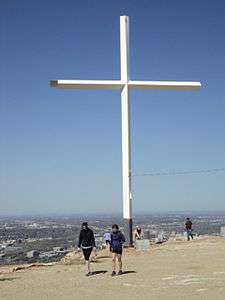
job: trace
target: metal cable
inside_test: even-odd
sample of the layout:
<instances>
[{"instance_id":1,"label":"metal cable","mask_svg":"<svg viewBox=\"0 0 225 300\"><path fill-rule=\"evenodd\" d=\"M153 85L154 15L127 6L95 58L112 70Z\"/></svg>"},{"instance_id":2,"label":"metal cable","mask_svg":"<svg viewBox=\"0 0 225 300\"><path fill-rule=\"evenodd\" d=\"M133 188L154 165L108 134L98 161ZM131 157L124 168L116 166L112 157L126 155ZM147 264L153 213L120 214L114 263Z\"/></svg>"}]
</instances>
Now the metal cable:
<instances>
[{"instance_id":1,"label":"metal cable","mask_svg":"<svg viewBox=\"0 0 225 300\"><path fill-rule=\"evenodd\" d=\"M142 173L133 174L133 176L137 177L140 176L167 176L180 175L184 175L201 174L213 173L220 172L225 172L225 168L213 168L215 169L211 169L193 170L175 171L156 172Z\"/></svg>"}]
</instances>

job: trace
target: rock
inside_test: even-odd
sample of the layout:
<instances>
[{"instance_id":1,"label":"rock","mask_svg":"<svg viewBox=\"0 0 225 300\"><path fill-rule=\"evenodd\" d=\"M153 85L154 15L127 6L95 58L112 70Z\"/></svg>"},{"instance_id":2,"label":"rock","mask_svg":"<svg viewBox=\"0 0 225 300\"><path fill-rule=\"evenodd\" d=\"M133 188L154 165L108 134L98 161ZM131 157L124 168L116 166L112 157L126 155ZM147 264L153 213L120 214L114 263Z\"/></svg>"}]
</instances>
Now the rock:
<instances>
[{"instance_id":1,"label":"rock","mask_svg":"<svg viewBox=\"0 0 225 300\"><path fill-rule=\"evenodd\" d=\"M223 226L222 228L221 226L220 232L220 236L225 237L225 226Z\"/></svg>"},{"instance_id":2,"label":"rock","mask_svg":"<svg viewBox=\"0 0 225 300\"><path fill-rule=\"evenodd\" d=\"M136 250L142 251L146 251L150 250L150 241L147 239L144 239L140 240L136 240L135 242L135 246Z\"/></svg>"},{"instance_id":3,"label":"rock","mask_svg":"<svg viewBox=\"0 0 225 300\"><path fill-rule=\"evenodd\" d=\"M61 260L61 263L66 264L80 264L84 263L84 260L82 252L74 251L72 252L70 252L64 256Z\"/></svg>"}]
</instances>

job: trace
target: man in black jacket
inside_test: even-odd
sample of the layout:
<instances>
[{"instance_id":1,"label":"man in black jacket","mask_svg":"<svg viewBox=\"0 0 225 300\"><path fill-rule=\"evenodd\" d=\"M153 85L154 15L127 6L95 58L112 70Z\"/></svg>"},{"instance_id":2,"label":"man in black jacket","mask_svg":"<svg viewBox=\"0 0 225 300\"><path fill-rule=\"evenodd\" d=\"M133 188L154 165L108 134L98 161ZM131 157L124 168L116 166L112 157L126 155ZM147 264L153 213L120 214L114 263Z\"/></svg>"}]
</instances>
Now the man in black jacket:
<instances>
[{"instance_id":1,"label":"man in black jacket","mask_svg":"<svg viewBox=\"0 0 225 300\"><path fill-rule=\"evenodd\" d=\"M94 234L92 230L88 227L88 223L87 222L83 222L82 225L82 229L81 229L79 237L78 249L79 251L81 247L83 252L83 254L86 262L87 270L87 274L85 275L89 276L93 274L92 273L90 270L90 261L89 259L92 251L93 249L96 253L95 241Z\"/></svg>"}]
</instances>

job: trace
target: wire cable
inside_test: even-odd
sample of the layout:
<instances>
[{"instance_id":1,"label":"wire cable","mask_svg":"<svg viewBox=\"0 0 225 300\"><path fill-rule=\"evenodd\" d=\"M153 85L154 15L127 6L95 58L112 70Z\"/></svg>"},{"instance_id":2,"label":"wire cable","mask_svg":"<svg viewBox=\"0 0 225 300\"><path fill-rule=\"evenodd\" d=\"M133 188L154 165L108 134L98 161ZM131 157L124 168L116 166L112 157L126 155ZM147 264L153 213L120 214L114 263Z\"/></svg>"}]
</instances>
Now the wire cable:
<instances>
[{"instance_id":1,"label":"wire cable","mask_svg":"<svg viewBox=\"0 0 225 300\"><path fill-rule=\"evenodd\" d=\"M225 172L225 168L216 168L212 169L208 169L194 170L174 171L156 172L150 172L133 174L133 176L137 177L142 176L168 176L181 175L185 175L202 174L214 173L221 172Z\"/></svg>"}]
</instances>

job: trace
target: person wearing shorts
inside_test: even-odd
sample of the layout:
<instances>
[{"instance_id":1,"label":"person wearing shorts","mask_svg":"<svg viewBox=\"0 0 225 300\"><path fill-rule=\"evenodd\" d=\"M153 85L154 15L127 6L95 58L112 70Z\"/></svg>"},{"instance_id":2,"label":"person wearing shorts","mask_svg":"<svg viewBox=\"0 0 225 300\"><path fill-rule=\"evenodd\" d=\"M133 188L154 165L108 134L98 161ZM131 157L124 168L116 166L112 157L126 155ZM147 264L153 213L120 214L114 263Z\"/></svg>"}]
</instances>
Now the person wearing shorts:
<instances>
[{"instance_id":1,"label":"person wearing shorts","mask_svg":"<svg viewBox=\"0 0 225 300\"><path fill-rule=\"evenodd\" d=\"M119 228L117 224L113 224L115 225L112 225L111 240L110 245L110 249L112 253L112 267L113 269L111 275L114 276L116 275L116 259L118 262L119 268L118 275L121 275L122 273L122 259L123 243L125 242L125 238L121 231L120 232Z\"/></svg>"},{"instance_id":2,"label":"person wearing shorts","mask_svg":"<svg viewBox=\"0 0 225 300\"><path fill-rule=\"evenodd\" d=\"M88 276L92 275L92 273L90 269L90 261L89 259L93 249L96 253L95 241L94 234L92 230L88 227L88 223L87 222L83 222L79 237L78 249L79 251L81 247L86 263L87 271L86 276Z\"/></svg>"}]
</instances>

